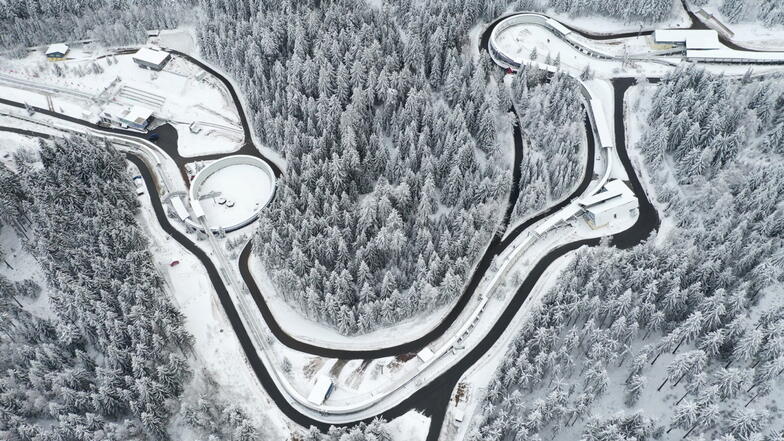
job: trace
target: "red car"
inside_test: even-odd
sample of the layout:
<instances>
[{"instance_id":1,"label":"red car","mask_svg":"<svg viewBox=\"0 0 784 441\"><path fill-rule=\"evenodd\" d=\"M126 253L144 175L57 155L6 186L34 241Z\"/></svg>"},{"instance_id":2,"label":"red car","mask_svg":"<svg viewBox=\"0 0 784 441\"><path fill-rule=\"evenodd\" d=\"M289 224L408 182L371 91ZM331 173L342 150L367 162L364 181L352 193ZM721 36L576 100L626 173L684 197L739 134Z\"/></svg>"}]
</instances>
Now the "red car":
<instances>
[{"instance_id":1,"label":"red car","mask_svg":"<svg viewBox=\"0 0 784 441\"><path fill-rule=\"evenodd\" d=\"M171 262L170 265L172 267L176 266L180 263L179 260L175 260Z\"/></svg>"}]
</instances>

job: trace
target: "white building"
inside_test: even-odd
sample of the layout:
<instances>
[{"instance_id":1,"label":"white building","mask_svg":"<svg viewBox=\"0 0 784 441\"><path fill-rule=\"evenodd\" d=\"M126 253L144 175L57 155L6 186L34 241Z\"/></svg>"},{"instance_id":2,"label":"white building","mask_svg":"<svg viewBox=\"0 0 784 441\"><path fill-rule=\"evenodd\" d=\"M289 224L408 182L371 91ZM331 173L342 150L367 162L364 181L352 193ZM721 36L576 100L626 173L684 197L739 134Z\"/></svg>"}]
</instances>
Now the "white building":
<instances>
[{"instance_id":1,"label":"white building","mask_svg":"<svg viewBox=\"0 0 784 441\"><path fill-rule=\"evenodd\" d=\"M172 196L171 201L172 205L177 215L183 222L190 218L190 214L187 209L182 199L178 196Z\"/></svg>"},{"instance_id":2,"label":"white building","mask_svg":"<svg viewBox=\"0 0 784 441\"><path fill-rule=\"evenodd\" d=\"M639 207L639 202L631 189L621 180L616 179L608 182L601 191L592 196L583 199L579 201L579 205L583 208L585 218L589 225L594 229L602 227L614 222L617 219L629 216Z\"/></svg>"},{"instance_id":3,"label":"white building","mask_svg":"<svg viewBox=\"0 0 784 441\"><path fill-rule=\"evenodd\" d=\"M682 46L690 50L703 50L718 49L723 47L719 40L718 32L714 30L675 29L661 29L655 31L654 36L656 43L665 44L672 44Z\"/></svg>"},{"instance_id":4,"label":"white building","mask_svg":"<svg viewBox=\"0 0 784 441\"><path fill-rule=\"evenodd\" d=\"M308 397L308 401L317 405L320 405L324 403L331 393L334 387L332 380L328 377L324 375L320 375L317 380L315 384Z\"/></svg>"},{"instance_id":5,"label":"white building","mask_svg":"<svg viewBox=\"0 0 784 441\"><path fill-rule=\"evenodd\" d=\"M100 115L101 122L108 124L114 124L123 127L127 127L139 130L145 130L153 117L152 111L141 106L126 107L116 103L109 103L103 110Z\"/></svg>"},{"instance_id":6,"label":"white building","mask_svg":"<svg viewBox=\"0 0 784 441\"><path fill-rule=\"evenodd\" d=\"M671 44L682 47L686 50L686 59L699 61L736 63L740 62L749 63L774 63L784 61L784 52L765 51L761 52L738 50L727 47L719 41L719 33L715 30L671 29L655 30L654 38L657 43L666 44Z\"/></svg>"},{"instance_id":7,"label":"white building","mask_svg":"<svg viewBox=\"0 0 784 441\"><path fill-rule=\"evenodd\" d=\"M141 67L158 71L162 70L165 65L170 58L170 54L161 50L156 50L144 47L141 47L132 57L134 62Z\"/></svg>"},{"instance_id":8,"label":"white building","mask_svg":"<svg viewBox=\"0 0 784 441\"><path fill-rule=\"evenodd\" d=\"M434 353L427 347L425 347L417 353L417 357L424 363L428 363L430 361L434 358Z\"/></svg>"},{"instance_id":9,"label":"white building","mask_svg":"<svg viewBox=\"0 0 784 441\"><path fill-rule=\"evenodd\" d=\"M69 52L69 45L62 43L57 43L51 45L47 48L45 53L48 59L52 61L60 60L64 59L65 55Z\"/></svg>"}]
</instances>

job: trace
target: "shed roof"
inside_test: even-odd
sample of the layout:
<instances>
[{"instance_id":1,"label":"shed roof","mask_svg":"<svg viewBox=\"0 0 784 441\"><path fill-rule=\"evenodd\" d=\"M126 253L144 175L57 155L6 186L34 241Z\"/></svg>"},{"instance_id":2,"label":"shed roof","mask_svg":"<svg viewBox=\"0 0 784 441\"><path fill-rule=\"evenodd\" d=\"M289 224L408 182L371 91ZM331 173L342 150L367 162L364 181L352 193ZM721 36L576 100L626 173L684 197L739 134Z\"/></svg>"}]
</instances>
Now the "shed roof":
<instances>
[{"instance_id":1,"label":"shed roof","mask_svg":"<svg viewBox=\"0 0 784 441\"><path fill-rule=\"evenodd\" d=\"M674 42L685 43L687 49L718 49L722 47L719 41L718 32L714 30L676 29L660 29L655 31L654 39L657 43Z\"/></svg>"},{"instance_id":2,"label":"shed roof","mask_svg":"<svg viewBox=\"0 0 784 441\"><path fill-rule=\"evenodd\" d=\"M434 355L434 353L427 347L425 347L417 353L418 358L424 362L426 363L433 359Z\"/></svg>"},{"instance_id":3,"label":"shed roof","mask_svg":"<svg viewBox=\"0 0 784 441\"><path fill-rule=\"evenodd\" d=\"M746 60L762 62L784 61L784 52L771 52L741 51L728 48L713 50L687 50L687 59L731 60Z\"/></svg>"},{"instance_id":4,"label":"shed roof","mask_svg":"<svg viewBox=\"0 0 784 441\"><path fill-rule=\"evenodd\" d=\"M610 130L610 126L607 119L602 102L598 99L591 99L590 104L595 121L595 122L599 143L602 148L608 148L613 147L613 136Z\"/></svg>"},{"instance_id":5,"label":"shed roof","mask_svg":"<svg viewBox=\"0 0 784 441\"><path fill-rule=\"evenodd\" d=\"M128 113L124 117L125 120L131 121L137 124L142 124L152 116L152 112L151 110L141 106L134 106L129 109Z\"/></svg>"},{"instance_id":6,"label":"shed roof","mask_svg":"<svg viewBox=\"0 0 784 441\"><path fill-rule=\"evenodd\" d=\"M603 188L603 191L597 193L591 196L584 198L579 201L580 205L588 207L605 201L612 198L625 194L630 195L634 195L630 188L620 180L615 179L606 183Z\"/></svg>"},{"instance_id":7,"label":"shed roof","mask_svg":"<svg viewBox=\"0 0 784 441\"><path fill-rule=\"evenodd\" d=\"M308 397L308 401L319 405L323 403L326 399L326 397L333 383L331 378L321 374L318 378L315 384Z\"/></svg>"},{"instance_id":8,"label":"shed roof","mask_svg":"<svg viewBox=\"0 0 784 441\"><path fill-rule=\"evenodd\" d=\"M69 48L68 44L62 43L54 43L56 44L51 44L46 50L46 55L55 54L59 53L60 54L65 54L68 52Z\"/></svg>"},{"instance_id":9,"label":"shed roof","mask_svg":"<svg viewBox=\"0 0 784 441\"><path fill-rule=\"evenodd\" d=\"M171 200L173 206L179 218L183 221L190 217L190 215L187 210L182 199L178 196L174 196Z\"/></svg>"},{"instance_id":10,"label":"shed roof","mask_svg":"<svg viewBox=\"0 0 784 441\"><path fill-rule=\"evenodd\" d=\"M145 47L141 47L133 56L133 59L156 65L160 65L169 57L169 53L161 50L156 50Z\"/></svg>"}]
</instances>

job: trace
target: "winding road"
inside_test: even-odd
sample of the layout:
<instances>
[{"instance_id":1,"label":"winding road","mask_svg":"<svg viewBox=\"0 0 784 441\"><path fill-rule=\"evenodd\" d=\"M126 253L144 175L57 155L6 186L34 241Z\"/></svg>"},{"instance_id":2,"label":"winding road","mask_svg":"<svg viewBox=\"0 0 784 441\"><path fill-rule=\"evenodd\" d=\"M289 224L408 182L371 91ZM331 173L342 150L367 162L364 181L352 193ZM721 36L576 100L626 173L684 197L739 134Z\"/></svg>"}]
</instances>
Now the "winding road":
<instances>
[{"instance_id":1,"label":"winding road","mask_svg":"<svg viewBox=\"0 0 784 441\"><path fill-rule=\"evenodd\" d=\"M281 329L253 278L248 265L251 250L251 242L242 251L239 261L240 274L269 329L281 343L298 351L330 358L349 359L379 358L415 352L446 333L468 304L495 257L504 252L510 245L533 225L567 206L587 190L593 178L596 146L596 141L586 106L585 125L587 156L582 179L574 191L565 198L507 231L512 211L519 195L520 167L524 153L523 135L516 124L514 131L514 157L512 186L498 231L506 231L506 236L493 236L461 294L443 321L426 334L414 340L373 350L356 350L325 348L299 341ZM381 413L362 420L368 421L377 416L392 420L414 408L431 417L427 441L434 441L438 439L453 389L465 372L485 355L505 332L515 332L509 326L543 274L556 259L583 246L597 246L602 239L595 238L576 241L560 246L547 253L531 269L504 310L478 344L462 353L460 359L435 378L417 389L414 393ZM293 421L305 427L312 425L325 430L331 425L303 413L289 402L289 398L281 390L259 355L220 273L206 252L170 223L160 198L152 165L139 155L127 152L127 157L140 171L147 186L149 196L158 222L163 229L201 261L252 369L266 391L282 412ZM639 216L631 228L611 236L612 245L623 249L632 247L647 239L659 226L659 216L646 194L629 159L626 145L624 96L627 90L637 81L633 78L616 78L612 80L614 111L615 150L628 177L628 181L639 202ZM278 178L283 174L281 168L263 155L253 142L252 133L239 96L229 80L206 64L186 54L170 51L208 71L226 86L238 110L245 140L241 148L233 153L185 158L178 154L176 130L167 124L153 130L160 135L158 145L177 165L187 184L184 165L190 161L215 159L236 154L252 155L268 162ZM45 109L35 108L36 112L83 126L108 135L124 135L143 140L147 136L131 131L104 127ZM571 31L596 40L634 36L640 33L604 35L591 34L570 26ZM50 139L53 135L11 127L0 127L1 131ZM503 17L490 24L480 39L480 48L487 51L492 31ZM24 104L0 98L0 103L19 108L25 108ZM352 421L341 425L354 425L360 421ZM691 25L696 28L701 25L696 21Z\"/></svg>"}]
</instances>

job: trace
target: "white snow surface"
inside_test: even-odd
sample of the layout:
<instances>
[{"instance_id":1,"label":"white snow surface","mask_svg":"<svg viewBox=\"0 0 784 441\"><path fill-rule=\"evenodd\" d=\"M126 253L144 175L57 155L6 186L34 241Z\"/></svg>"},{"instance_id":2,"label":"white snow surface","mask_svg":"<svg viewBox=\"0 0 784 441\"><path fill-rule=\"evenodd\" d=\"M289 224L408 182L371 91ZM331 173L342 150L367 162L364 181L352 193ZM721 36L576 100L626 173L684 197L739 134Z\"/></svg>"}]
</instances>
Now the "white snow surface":
<instances>
[{"instance_id":1,"label":"white snow surface","mask_svg":"<svg viewBox=\"0 0 784 441\"><path fill-rule=\"evenodd\" d=\"M249 218L257 211L259 207L268 201L274 188L271 178L264 170L249 164L235 164L218 170L206 178L200 190L200 197L213 193L216 197L209 197L200 201L210 226L215 227L228 227ZM219 204L219 200L224 200L224 204ZM234 207L229 207L229 203L234 203Z\"/></svg>"},{"instance_id":2,"label":"white snow surface","mask_svg":"<svg viewBox=\"0 0 784 441\"><path fill-rule=\"evenodd\" d=\"M717 19L733 33L731 39L739 45L753 49L764 50L784 50L784 26L767 27L757 21L745 21L738 23L732 23L719 11L723 0L709 0L707 4L701 7L693 7L694 10L704 9L707 13L711 14Z\"/></svg>"},{"instance_id":3,"label":"white snow surface","mask_svg":"<svg viewBox=\"0 0 784 441\"><path fill-rule=\"evenodd\" d=\"M413 409L405 414L387 423L387 427L392 437L392 441L425 441L428 433L430 422L430 418Z\"/></svg>"},{"instance_id":4,"label":"white snow surface","mask_svg":"<svg viewBox=\"0 0 784 441\"><path fill-rule=\"evenodd\" d=\"M63 92L51 94L54 110L71 116L96 122L104 105L95 100L102 92L111 102L127 107L142 105L152 109L158 123L171 122L178 131L180 154L187 157L216 153L231 153L241 146L242 137L237 110L224 85L197 66L174 54L161 73L140 68L132 60L134 54L114 55L110 52L97 53L74 48L66 61L47 62L39 52L33 52L24 59L0 59L0 73L41 85L60 88ZM0 95L6 98L44 108L48 107L45 92L30 87L25 90L9 87L7 83L0 81ZM185 40L192 38L185 30L160 36L174 40L176 46L189 46ZM190 123L211 125L197 134L190 133ZM91 95L94 99L86 99L68 91ZM215 127L226 127L225 131ZM139 90L144 96L139 98Z\"/></svg>"},{"instance_id":5,"label":"white snow surface","mask_svg":"<svg viewBox=\"0 0 784 441\"><path fill-rule=\"evenodd\" d=\"M288 421L279 410L258 381L248 362L203 266L199 260L162 230L156 219L148 194L140 197L142 206L137 220L146 232L155 267L165 279L168 293L177 307L186 317L185 327L195 338L194 351L197 357L189 359L194 369L205 368L219 385L228 400L241 406L249 416L266 415L278 434L289 434ZM179 261L178 266L169 266L175 260Z\"/></svg>"}]
</instances>

